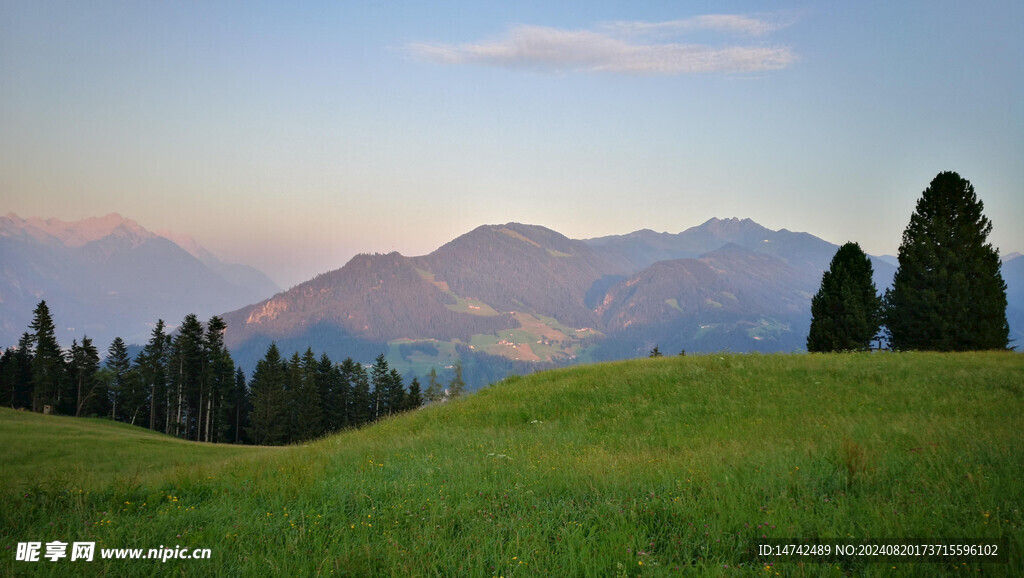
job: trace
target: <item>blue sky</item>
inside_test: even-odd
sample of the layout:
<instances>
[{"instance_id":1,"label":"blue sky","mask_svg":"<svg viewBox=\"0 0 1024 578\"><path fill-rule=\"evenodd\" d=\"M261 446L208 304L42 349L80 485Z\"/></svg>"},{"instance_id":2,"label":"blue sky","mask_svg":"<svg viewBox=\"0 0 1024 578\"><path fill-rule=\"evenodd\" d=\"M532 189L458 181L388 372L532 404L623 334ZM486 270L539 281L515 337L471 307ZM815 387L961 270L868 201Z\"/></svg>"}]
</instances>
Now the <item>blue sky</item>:
<instances>
[{"instance_id":1,"label":"blue sky","mask_svg":"<svg viewBox=\"0 0 1024 578\"><path fill-rule=\"evenodd\" d=\"M919 194L939 171L955 170L973 183L995 227L991 239L1005 253L1024 250L1024 108L1024 5L1019 2L393 2L195 2L133 3L14 1L0 4L0 212L71 220L117 211L147 227L191 234L222 257L259 266L285 287L344 264L354 253L395 251L421 255L480 224L514 221L545 225L577 239L644 229L678 232L712 217L750 217L766 226L809 232L836 243L855 239L871 254L894 253Z\"/></svg>"}]
</instances>

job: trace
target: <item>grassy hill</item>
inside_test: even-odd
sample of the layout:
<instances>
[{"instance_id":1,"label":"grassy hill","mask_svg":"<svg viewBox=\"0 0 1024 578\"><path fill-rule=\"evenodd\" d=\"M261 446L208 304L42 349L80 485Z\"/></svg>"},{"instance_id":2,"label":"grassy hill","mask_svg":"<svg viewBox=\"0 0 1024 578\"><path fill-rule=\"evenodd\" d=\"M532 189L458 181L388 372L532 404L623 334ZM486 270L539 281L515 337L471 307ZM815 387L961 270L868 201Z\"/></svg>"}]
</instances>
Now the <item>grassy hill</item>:
<instances>
[{"instance_id":1,"label":"grassy hill","mask_svg":"<svg viewBox=\"0 0 1024 578\"><path fill-rule=\"evenodd\" d=\"M0 411L0 501L0 573L82 574L325 575L555 576L674 575L931 575L953 573L1020 575L1024 570L1024 485L1020 474L1024 456L1024 357L1016 354L717 355L648 359L573 368L508 379L469 397L306 445L279 449L188 444L126 426ZM745 554L752 542L761 538L880 538L897 542L912 538L1002 542L1006 563L924 564L842 561L826 564L756 563ZM97 541L97 548L209 547L211 560L14 561L18 541Z\"/></svg>"}]
</instances>

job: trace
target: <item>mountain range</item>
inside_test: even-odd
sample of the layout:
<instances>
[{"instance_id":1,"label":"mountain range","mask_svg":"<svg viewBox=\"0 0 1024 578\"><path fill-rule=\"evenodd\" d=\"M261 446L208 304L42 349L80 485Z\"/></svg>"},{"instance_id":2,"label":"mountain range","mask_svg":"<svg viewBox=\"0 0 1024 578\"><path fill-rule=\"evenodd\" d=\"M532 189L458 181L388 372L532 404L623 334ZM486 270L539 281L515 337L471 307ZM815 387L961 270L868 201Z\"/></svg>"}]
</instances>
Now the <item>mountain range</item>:
<instances>
[{"instance_id":1,"label":"mountain range","mask_svg":"<svg viewBox=\"0 0 1024 578\"><path fill-rule=\"evenodd\" d=\"M433 367L442 371L461 360L467 383L474 388L508 375L588 361L645 356L656 344L664 353L725 351L803 351L810 322L810 301L838 246L807 233L768 229L749 219L714 219L676 234L641 230L629 234L577 240L541 226L514 223L481 226L420 257L407 257L398 253L358 255L342 266L282 292L264 275L251 267L226 264L186 236L167 232L152 233L118 214L72 223L49 219L23 219L11 214L0 219L0 338L12 345L27 327L38 299L48 300L63 344L86 333L101 345L118 334L130 342L143 343L157 317L174 325L189 312L204 318L221 313L227 323L226 342L238 364L249 373L273 341L285 355L311 347L337 360L350 356L366 363L382 352L399 372L423 376ZM1012 340L1024 340L1024 258L1013 254L1003 257ZM892 256L871 257L878 291L890 285L899 262Z\"/></svg>"},{"instance_id":2,"label":"mountain range","mask_svg":"<svg viewBox=\"0 0 1024 578\"><path fill-rule=\"evenodd\" d=\"M132 220L114 214L72 222L56 219L22 218L12 213L0 218L0 346L14 345L31 322L33 310L40 300L46 300L58 329L58 340L65 346L87 334L102 349L117 335L129 342L144 343L158 317L173 327L190 312L204 318L271 296L280 290L267 276L252 267L225 263L187 236L151 232Z\"/></svg>"},{"instance_id":3,"label":"mountain range","mask_svg":"<svg viewBox=\"0 0 1024 578\"><path fill-rule=\"evenodd\" d=\"M714 219L677 234L638 231L627 235L575 240L543 227L514 223L480 226L424 256L406 257L396 253L355 256L348 264L261 302L226 314L226 342L243 367L252 367L273 340L287 354L310 346L335 358L349 356L365 359L383 351L398 370L422 375L431 367L445 367L461 359L470 385L479 385L507 374L585 361L643 356L656 344L662 351L790 351L803 349L810 320L810 300L838 246L805 233L770 230L748 219ZM872 258L879 290L889 285L896 268L883 259Z\"/></svg>"}]
</instances>

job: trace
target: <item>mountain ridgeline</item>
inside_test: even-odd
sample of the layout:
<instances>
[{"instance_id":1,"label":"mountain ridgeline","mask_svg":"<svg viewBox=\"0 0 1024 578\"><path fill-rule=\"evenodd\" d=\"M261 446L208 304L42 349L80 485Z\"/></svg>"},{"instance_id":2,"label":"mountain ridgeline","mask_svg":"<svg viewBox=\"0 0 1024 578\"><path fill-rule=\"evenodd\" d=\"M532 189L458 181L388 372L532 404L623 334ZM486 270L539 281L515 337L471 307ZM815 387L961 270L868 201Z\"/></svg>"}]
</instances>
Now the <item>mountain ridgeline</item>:
<instances>
[{"instance_id":1,"label":"mountain ridgeline","mask_svg":"<svg viewBox=\"0 0 1024 578\"><path fill-rule=\"evenodd\" d=\"M33 309L40 300L46 300L57 318L63 320L57 336L63 345L87 335L104 348L118 335L130 343L144 343L156 319L179 320L190 312L205 317L260 300L280 290L266 275L250 267L224 263L187 237L149 231L133 221L116 214L74 222L35 218L22 219L13 213L0 217L0 347L14 345L28 326Z\"/></svg>"},{"instance_id":2,"label":"mountain ridgeline","mask_svg":"<svg viewBox=\"0 0 1024 578\"><path fill-rule=\"evenodd\" d=\"M445 367L461 359L471 388L514 373L581 362L636 357L658 344L662 351L790 351L803 349L810 320L810 301L837 246L805 233L772 231L748 219L714 219L678 234L640 231L626 235L575 241L544 227L513 223L478 227L424 256L406 257L396 253L357 256L345 265L259 303L225 314L227 344L242 367L252 367L273 341L287 354L311 346L334 357L350 355L368 360L383 350L394 368L422 376L432 367ZM878 287L888 286L896 269L891 263L872 258Z\"/></svg>"}]
</instances>

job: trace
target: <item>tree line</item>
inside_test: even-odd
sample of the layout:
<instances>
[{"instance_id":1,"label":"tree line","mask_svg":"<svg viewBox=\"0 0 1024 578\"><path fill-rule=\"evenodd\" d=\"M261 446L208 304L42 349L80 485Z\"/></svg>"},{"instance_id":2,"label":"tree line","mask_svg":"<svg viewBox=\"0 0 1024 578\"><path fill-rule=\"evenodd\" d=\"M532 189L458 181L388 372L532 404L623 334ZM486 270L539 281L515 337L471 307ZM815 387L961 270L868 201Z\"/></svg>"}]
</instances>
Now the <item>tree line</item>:
<instances>
[{"instance_id":1,"label":"tree line","mask_svg":"<svg viewBox=\"0 0 1024 578\"><path fill-rule=\"evenodd\" d=\"M452 378L442 384L435 369L430 370L426 391L414 376L407 389L402 374L390 367L382 353L369 369L350 358L336 364L325 354L317 358L311 349L285 360L275 344L271 344L249 382L224 345L225 321L214 315L204 326L194 314L187 315L176 332L169 334L163 320L158 321L141 351L132 359L122 338L113 339L102 365L98 349L87 336L75 340L69 350L62 350L56 338L54 322L44 299L35 308L29 332L23 334L16 347L7 348L0 357L0 405L37 412L87 417L101 417L144 427L183 439L219 443L285 444L304 441L347 428L360 427L381 418L419 407L427 402L441 402L465 392L461 363L454 366Z\"/></svg>"},{"instance_id":2,"label":"tree line","mask_svg":"<svg viewBox=\"0 0 1024 578\"><path fill-rule=\"evenodd\" d=\"M891 287L880 296L872 280L873 270L870 260L857 243L847 243L840 247L823 276L819 291L812 299L812 321L807 340L807 349L812 352L868 350L876 339L884 339L890 349L952 351L1007 349L1009 345L1009 328L1006 316L1006 285L1001 275L998 250L986 241L993 228L971 183L954 172L942 172L936 176L922 194L903 234L898 256L898 268Z\"/></svg>"}]
</instances>

